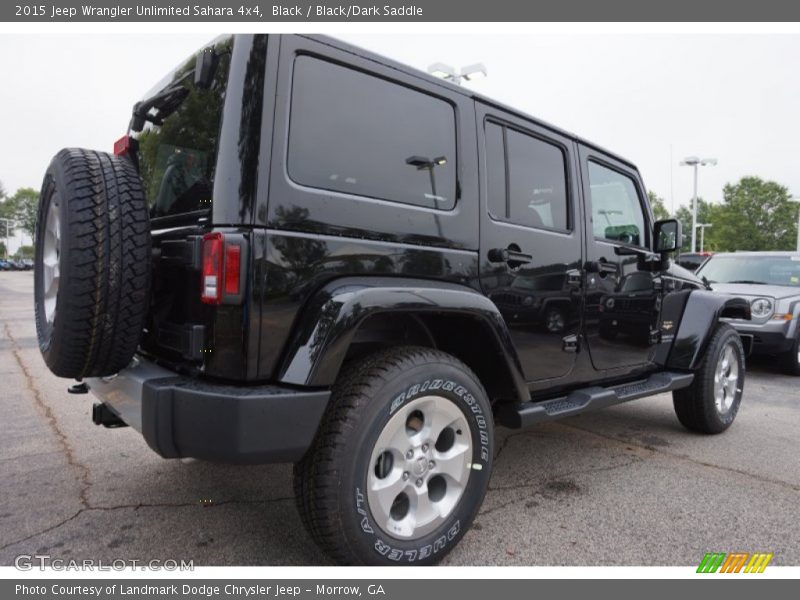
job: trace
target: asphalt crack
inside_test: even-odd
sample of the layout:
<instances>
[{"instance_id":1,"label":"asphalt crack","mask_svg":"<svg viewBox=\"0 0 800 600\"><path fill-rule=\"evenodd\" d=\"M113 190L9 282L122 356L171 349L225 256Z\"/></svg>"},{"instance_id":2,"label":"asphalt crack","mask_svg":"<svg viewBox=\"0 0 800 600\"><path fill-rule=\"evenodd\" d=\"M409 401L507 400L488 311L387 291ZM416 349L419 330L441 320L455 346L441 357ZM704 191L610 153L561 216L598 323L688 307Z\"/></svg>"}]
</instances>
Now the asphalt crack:
<instances>
[{"instance_id":1,"label":"asphalt crack","mask_svg":"<svg viewBox=\"0 0 800 600\"><path fill-rule=\"evenodd\" d=\"M622 439L571 424L559 423L563 427L573 429L627 446L632 446L675 459L682 460L700 466L729 473L734 473L761 482L780 486L795 491L800 491L800 486L784 481L763 476L743 470L719 465L695 459L688 455L671 452L648 445L638 443L632 439Z\"/></svg>"},{"instance_id":2,"label":"asphalt crack","mask_svg":"<svg viewBox=\"0 0 800 600\"><path fill-rule=\"evenodd\" d=\"M41 392L35 383L34 378L22 359L21 354L21 349L8 324L4 323L5 334L12 344L11 352L25 379L26 386L32 395L35 406L42 413L62 450L69 466L77 471L80 486L79 499L80 504L85 508L89 508L88 494L92 485L90 469L78 460L68 438L61 428L51 408L44 400Z\"/></svg>"},{"instance_id":3,"label":"asphalt crack","mask_svg":"<svg viewBox=\"0 0 800 600\"><path fill-rule=\"evenodd\" d=\"M280 497L262 500L248 500L230 499L217 502L203 503L202 501L196 502L152 503L137 503L108 506L87 506L80 509L70 516L55 524L1 546L0 551L58 529L85 513L98 512L107 512L130 509L135 510L154 508L200 508L205 510L228 505L267 505L281 502L294 501L294 496L290 497Z\"/></svg>"}]
</instances>

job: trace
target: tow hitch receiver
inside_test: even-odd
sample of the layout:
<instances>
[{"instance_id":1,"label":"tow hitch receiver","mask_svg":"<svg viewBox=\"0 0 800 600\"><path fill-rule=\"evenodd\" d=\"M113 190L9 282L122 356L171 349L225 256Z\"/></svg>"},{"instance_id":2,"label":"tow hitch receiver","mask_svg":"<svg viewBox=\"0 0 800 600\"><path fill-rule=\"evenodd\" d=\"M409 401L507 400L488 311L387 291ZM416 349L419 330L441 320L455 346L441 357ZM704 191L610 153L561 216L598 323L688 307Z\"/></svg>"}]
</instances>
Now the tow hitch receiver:
<instances>
[{"instance_id":1,"label":"tow hitch receiver","mask_svg":"<svg viewBox=\"0 0 800 600\"><path fill-rule=\"evenodd\" d=\"M115 428L128 426L125 422L120 419L118 415L111 410L105 403L94 403L92 411L92 419L95 425L102 425L107 428Z\"/></svg>"}]
</instances>

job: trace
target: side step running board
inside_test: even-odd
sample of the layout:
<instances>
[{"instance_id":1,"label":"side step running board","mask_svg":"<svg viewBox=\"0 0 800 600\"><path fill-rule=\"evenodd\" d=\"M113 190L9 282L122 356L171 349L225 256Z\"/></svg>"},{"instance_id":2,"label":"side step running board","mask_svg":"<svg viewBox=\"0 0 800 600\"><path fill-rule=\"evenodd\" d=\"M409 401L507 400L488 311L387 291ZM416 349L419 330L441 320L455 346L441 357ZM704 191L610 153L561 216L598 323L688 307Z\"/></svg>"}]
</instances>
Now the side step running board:
<instances>
[{"instance_id":1,"label":"side step running board","mask_svg":"<svg viewBox=\"0 0 800 600\"><path fill-rule=\"evenodd\" d=\"M548 400L504 405L500 407L496 419L498 424L511 428L520 428L536 423L575 415L588 411L603 408L631 400L688 387L694 379L693 373L661 372L643 380L611 387L590 387L574 391L565 396Z\"/></svg>"}]
</instances>

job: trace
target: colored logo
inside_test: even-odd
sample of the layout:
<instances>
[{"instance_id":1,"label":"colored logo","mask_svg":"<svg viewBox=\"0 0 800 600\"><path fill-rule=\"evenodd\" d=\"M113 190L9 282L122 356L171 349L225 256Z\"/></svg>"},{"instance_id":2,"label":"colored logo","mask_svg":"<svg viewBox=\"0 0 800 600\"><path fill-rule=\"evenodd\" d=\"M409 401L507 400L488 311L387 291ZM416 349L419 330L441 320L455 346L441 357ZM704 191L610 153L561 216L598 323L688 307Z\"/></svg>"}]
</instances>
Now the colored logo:
<instances>
[{"instance_id":1,"label":"colored logo","mask_svg":"<svg viewBox=\"0 0 800 600\"><path fill-rule=\"evenodd\" d=\"M773 557L773 553L706 553L699 565L696 572L699 573L763 573Z\"/></svg>"}]
</instances>

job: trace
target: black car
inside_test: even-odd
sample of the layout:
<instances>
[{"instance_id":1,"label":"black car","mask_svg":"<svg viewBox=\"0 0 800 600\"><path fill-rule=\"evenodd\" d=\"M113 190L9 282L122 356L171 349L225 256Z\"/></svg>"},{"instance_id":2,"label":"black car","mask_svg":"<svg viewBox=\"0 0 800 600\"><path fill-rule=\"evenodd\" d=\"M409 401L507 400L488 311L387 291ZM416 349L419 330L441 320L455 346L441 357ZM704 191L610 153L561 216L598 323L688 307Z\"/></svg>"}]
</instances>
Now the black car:
<instances>
[{"instance_id":1,"label":"black car","mask_svg":"<svg viewBox=\"0 0 800 600\"><path fill-rule=\"evenodd\" d=\"M677 220L654 221L641 177L634 164L581 138L463 88L327 37L292 35L237 35L220 38L183 64L134 105L129 130L115 146L115 155L80 149L61 150L53 159L44 180L36 241L35 303L38 340L46 363L57 376L86 380L96 398L94 422L112 427L130 424L159 455L245 463L294 462L297 508L311 536L339 563L428 564L439 561L467 531L481 504L491 475L495 424L517 428L664 392L673 392L676 416L689 430L719 434L733 423L743 395L744 352L737 332L721 319L750 317L749 302L712 293L698 278L672 265L670 254L682 244Z\"/></svg>"}]
</instances>

